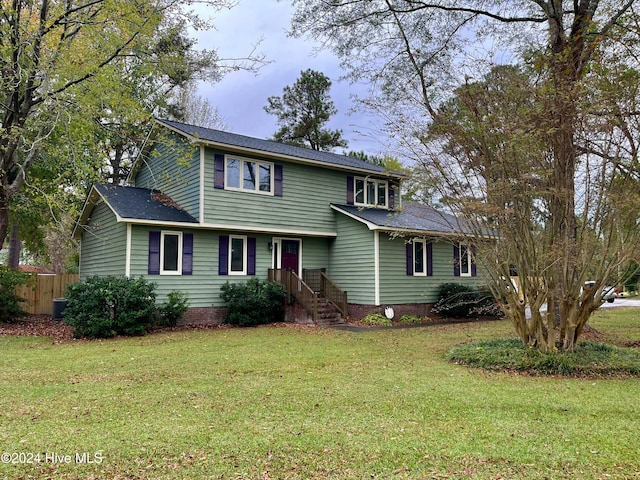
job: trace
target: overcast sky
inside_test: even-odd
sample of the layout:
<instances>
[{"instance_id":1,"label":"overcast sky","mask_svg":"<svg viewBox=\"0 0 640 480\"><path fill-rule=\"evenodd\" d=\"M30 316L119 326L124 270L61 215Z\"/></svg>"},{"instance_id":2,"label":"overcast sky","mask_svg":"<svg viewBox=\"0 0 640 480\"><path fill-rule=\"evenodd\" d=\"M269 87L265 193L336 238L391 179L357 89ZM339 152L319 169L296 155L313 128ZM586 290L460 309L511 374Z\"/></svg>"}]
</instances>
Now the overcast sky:
<instances>
[{"instance_id":1,"label":"overcast sky","mask_svg":"<svg viewBox=\"0 0 640 480\"><path fill-rule=\"evenodd\" d=\"M378 154L384 150L384 144L375 138L375 121L362 114L350 114L353 105L350 96L357 88L339 79L343 74L337 58L327 51L314 53L314 44L308 40L288 38L285 32L289 29L292 10L289 1L265 0L240 0L239 5L229 10L209 14L215 26L215 30L197 33L200 48L216 49L221 58L246 57L256 42L263 39L258 49L271 63L261 68L257 75L242 71L229 73L221 82L211 85L202 84L198 93L217 108L228 131L259 138L269 138L277 131L276 116L267 114L263 109L269 96L281 96L284 87L295 83L302 71L309 68L323 73L332 80L332 88L330 94L338 112L330 121L329 127L342 129L350 150L365 151L370 154Z\"/></svg>"}]
</instances>

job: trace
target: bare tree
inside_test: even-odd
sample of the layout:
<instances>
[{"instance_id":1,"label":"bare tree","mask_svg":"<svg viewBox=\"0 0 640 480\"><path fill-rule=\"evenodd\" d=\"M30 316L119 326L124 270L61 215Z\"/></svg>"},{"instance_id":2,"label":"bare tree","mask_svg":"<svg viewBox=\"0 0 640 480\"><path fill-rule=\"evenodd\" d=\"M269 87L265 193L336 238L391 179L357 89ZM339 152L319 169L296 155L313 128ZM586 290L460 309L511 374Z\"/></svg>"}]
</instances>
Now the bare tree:
<instances>
[{"instance_id":1,"label":"bare tree","mask_svg":"<svg viewBox=\"0 0 640 480\"><path fill-rule=\"evenodd\" d=\"M563 349L573 349L591 313L602 303L599 294L603 284L617 280L618 267L635 255L634 248L638 244L637 171L635 115L637 99L633 82L626 80L622 96L610 87L634 74L638 55L638 26L633 1L551 0L478 1L360 0L328 2L295 0L297 7L293 22L293 34L312 33L341 55L353 79L373 78L374 92L367 105L383 111L409 154L426 165L446 189L441 192L442 201L474 231L474 239L495 235L495 242L482 242L477 253L484 258L494 290L507 302L505 308L524 343L546 350L555 350L555 317L541 315L539 309L546 302L549 312L557 312ZM487 75L504 57L509 64L524 58L529 67L524 73L492 71L509 92L499 92ZM523 286L517 295L508 280L510 268L516 266ZM584 282L591 274L596 281L595 292L583 288ZM532 306L532 319L525 317L525 304ZM456 99L448 102L455 90Z\"/></svg>"}]
</instances>

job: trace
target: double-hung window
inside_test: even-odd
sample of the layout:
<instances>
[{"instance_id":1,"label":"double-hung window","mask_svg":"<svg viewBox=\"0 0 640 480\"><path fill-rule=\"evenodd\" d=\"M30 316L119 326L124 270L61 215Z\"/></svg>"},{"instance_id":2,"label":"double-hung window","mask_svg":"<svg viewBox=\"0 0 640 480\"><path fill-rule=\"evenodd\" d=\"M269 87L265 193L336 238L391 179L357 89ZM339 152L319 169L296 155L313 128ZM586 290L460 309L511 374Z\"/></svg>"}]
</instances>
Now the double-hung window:
<instances>
[{"instance_id":1,"label":"double-hung window","mask_svg":"<svg viewBox=\"0 0 640 480\"><path fill-rule=\"evenodd\" d=\"M253 160L236 157L227 156L225 160L225 180L224 184L226 189L238 190L266 194L273 194L274 189L273 178L274 165L272 163Z\"/></svg>"},{"instance_id":2,"label":"double-hung window","mask_svg":"<svg viewBox=\"0 0 640 480\"><path fill-rule=\"evenodd\" d=\"M413 275L418 276L426 276L427 272L427 255L426 240L413 240L413 248L414 252L413 256L414 264Z\"/></svg>"},{"instance_id":3,"label":"double-hung window","mask_svg":"<svg viewBox=\"0 0 640 480\"><path fill-rule=\"evenodd\" d=\"M473 249L469 245L462 243L454 244L454 275L464 277L476 277L476 268L475 261L473 257Z\"/></svg>"},{"instance_id":4,"label":"double-hung window","mask_svg":"<svg viewBox=\"0 0 640 480\"><path fill-rule=\"evenodd\" d=\"M356 177L354 180L354 197L356 205L367 206L384 207L388 207L388 182L381 180L374 180L360 177Z\"/></svg>"},{"instance_id":5,"label":"double-hung window","mask_svg":"<svg viewBox=\"0 0 640 480\"><path fill-rule=\"evenodd\" d=\"M257 245L256 238L238 235L221 235L219 238L219 256L218 275L247 275L251 276L256 274L256 261Z\"/></svg>"},{"instance_id":6,"label":"double-hung window","mask_svg":"<svg viewBox=\"0 0 640 480\"><path fill-rule=\"evenodd\" d=\"M407 275L416 276L433 276L433 244L426 239L422 238L416 238L406 244Z\"/></svg>"},{"instance_id":7,"label":"double-hung window","mask_svg":"<svg viewBox=\"0 0 640 480\"><path fill-rule=\"evenodd\" d=\"M460 276L472 276L472 272L471 265L472 265L471 252L470 248L464 244L460 244Z\"/></svg>"},{"instance_id":8,"label":"double-hung window","mask_svg":"<svg viewBox=\"0 0 640 480\"><path fill-rule=\"evenodd\" d=\"M165 275L180 275L182 271L182 232L169 232L161 231L161 238L160 263L161 266L160 274Z\"/></svg>"},{"instance_id":9,"label":"double-hung window","mask_svg":"<svg viewBox=\"0 0 640 480\"><path fill-rule=\"evenodd\" d=\"M149 231L149 238L148 275L191 275L193 271L193 234L176 231Z\"/></svg>"},{"instance_id":10,"label":"double-hung window","mask_svg":"<svg viewBox=\"0 0 640 480\"><path fill-rule=\"evenodd\" d=\"M242 236L229 236L229 251L228 260L229 258L228 271L229 275L246 275L247 271L246 237Z\"/></svg>"}]
</instances>

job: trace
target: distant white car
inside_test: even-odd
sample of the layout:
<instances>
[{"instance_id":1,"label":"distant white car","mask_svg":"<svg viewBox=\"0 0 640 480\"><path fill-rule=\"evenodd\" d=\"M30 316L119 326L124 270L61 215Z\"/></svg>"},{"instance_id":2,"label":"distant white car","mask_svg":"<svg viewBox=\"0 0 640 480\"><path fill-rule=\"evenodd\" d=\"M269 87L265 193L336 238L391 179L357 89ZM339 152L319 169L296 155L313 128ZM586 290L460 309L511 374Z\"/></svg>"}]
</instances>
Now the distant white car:
<instances>
[{"instance_id":1,"label":"distant white car","mask_svg":"<svg viewBox=\"0 0 640 480\"><path fill-rule=\"evenodd\" d=\"M602 299L609 303L613 303L617 297L616 288L612 286L604 286L602 289ZM595 285L595 281L585 281L585 287L588 288L593 289Z\"/></svg>"}]
</instances>

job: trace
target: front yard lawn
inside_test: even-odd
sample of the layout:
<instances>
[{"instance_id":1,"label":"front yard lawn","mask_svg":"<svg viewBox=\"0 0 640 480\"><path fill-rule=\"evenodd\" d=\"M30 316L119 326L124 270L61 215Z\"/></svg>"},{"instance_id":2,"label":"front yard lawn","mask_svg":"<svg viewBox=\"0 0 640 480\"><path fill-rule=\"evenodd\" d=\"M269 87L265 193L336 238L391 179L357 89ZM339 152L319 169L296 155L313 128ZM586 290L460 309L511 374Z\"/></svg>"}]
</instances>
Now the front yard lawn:
<instances>
[{"instance_id":1,"label":"front yard lawn","mask_svg":"<svg viewBox=\"0 0 640 480\"><path fill-rule=\"evenodd\" d=\"M322 328L288 326L158 333L144 337L98 341L63 341L60 345L45 337L0 337L0 454L0 478L111 479L283 479L546 478L617 479L640 478L637 438L640 427L640 379L594 380L534 377L473 369L447 362L447 354L455 344L514 336L508 320L355 333ZM639 331L640 319L634 315L623 324L610 317L616 313L607 310L607 318L593 320L600 331L614 324L617 338Z\"/></svg>"}]
</instances>

